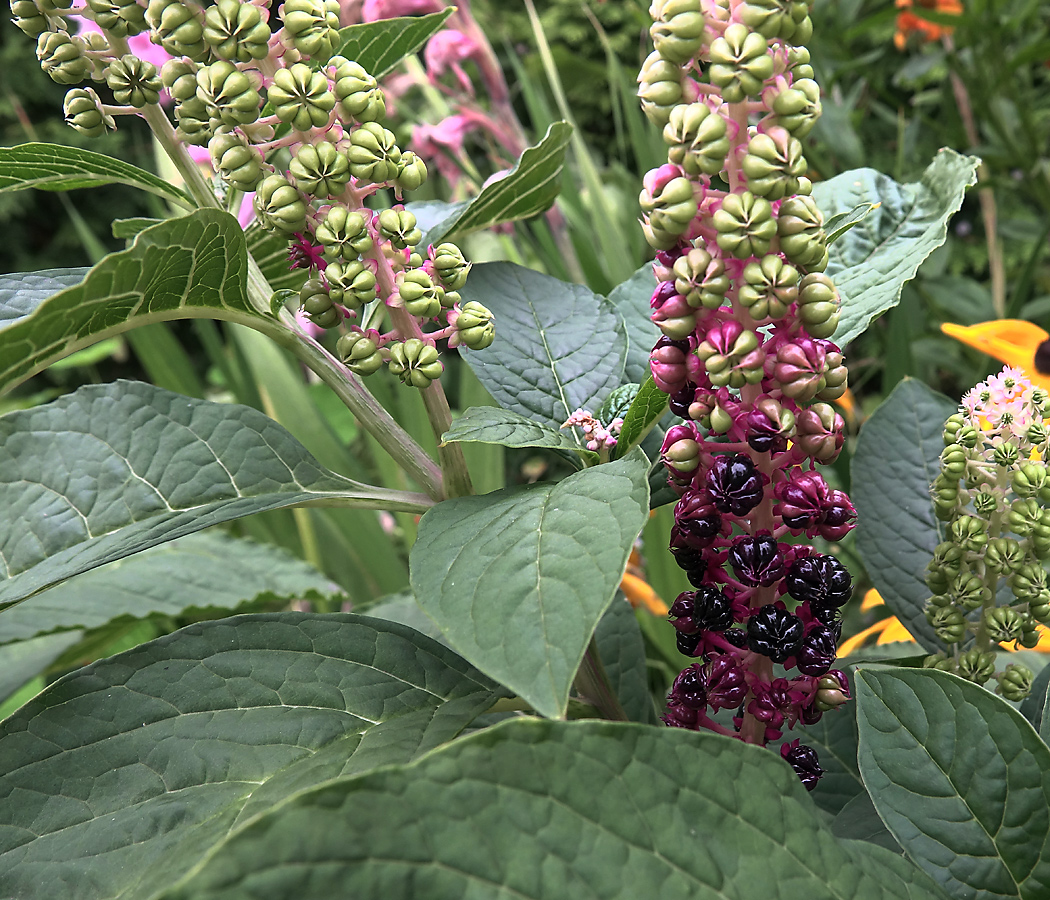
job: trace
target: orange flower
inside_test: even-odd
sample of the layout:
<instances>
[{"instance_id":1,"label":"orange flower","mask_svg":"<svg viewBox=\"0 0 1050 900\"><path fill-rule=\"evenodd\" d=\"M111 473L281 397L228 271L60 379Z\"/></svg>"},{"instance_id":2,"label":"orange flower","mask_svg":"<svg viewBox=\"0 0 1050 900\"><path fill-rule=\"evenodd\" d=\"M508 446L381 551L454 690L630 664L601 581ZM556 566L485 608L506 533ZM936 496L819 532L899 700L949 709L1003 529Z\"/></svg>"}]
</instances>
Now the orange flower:
<instances>
[{"instance_id":1,"label":"orange flower","mask_svg":"<svg viewBox=\"0 0 1050 900\"><path fill-rule=\"evenodd\" d=\"M1013 367L1023 369L1025 374L1033 384L1050 392L1050 334L1035 324L1024 320L1002 319L966 326L946 322L940 326L944 333Z\"/></svg>"},{"instance_id":2,"label":"orange flower","mask_svg":"<svg viewBox=\"0 0 1050 900\"><path fill-rule=\"evenodd\" d=\"M642 569L642 561L636 546L630 554L626 571L621 582L620 589L630 603L633 608L643 607L650 613L657 616L667 616L669 608L645 579Z\"/></svg>"},{"instance_id":3,"label":"orange flower","mask_svg":"<svg viewBox=\"0 0 1050 900\"><path fill-rule=\"evenodd\" d=\"M911 34L919 34L924 42L937 40L952 33L952 27L938 24L919 17L913 13L905 11L897 14L897 29L893 41L898 50L904 49ZM963 11L961 0L900 0L896 0L896 8L903 10L909 10L916 6L946 15L961 15Z\"/></svg>"}]
</instances>

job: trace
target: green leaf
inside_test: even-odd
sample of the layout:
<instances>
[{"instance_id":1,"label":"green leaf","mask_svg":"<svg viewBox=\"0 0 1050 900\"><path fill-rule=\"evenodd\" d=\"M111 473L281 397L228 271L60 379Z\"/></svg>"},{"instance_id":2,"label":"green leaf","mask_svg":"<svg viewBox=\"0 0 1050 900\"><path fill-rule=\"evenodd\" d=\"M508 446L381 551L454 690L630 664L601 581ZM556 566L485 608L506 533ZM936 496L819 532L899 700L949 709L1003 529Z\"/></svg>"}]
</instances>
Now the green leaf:
<instances>
[{"instance_id":1,"label":"green leaf","mask_svg":"<svg viewBox=\"0 0 1050 900\"><path fill-rule=\"evenodd\" d=\"M850 703L836 710L824 713L819 722L813 725L807 725L801 735L801 741L817 750L820 764L825 772L812 793L813 800L821 809L835 816L855 797L864 793L857 760L857 728L854 704Z\"/></svg>"},{"instance_id":2,"label":"green leaf","mask_svg":"<svg viewBox=\"0 0 1050 900\"><path fill-rule=\"evenodd\" d=\"M42 303L56 293L80 283L89 271L86 267L85 268L53 269L21 273L14 273L0 276L0 332L28 316Z\"/></svg>"},{"instance_id":3,"label":"green leaf","mask_svg":"<svg viewBox=\"0 0 1050 900\"><path fill-rule=\"evenodd\" d=\"M936 900L941 894L917 868L881 848L854 841L839 841L821 820L791 769L772 753L720 736L638 725L596 722L564 723L522 718L470 735L406 767L400 766L341 780L304 793L244 827L187 880L163 895L164 900L265 897L269 900L328 900L333 897L434 898L530 898L548 900L631 898L754 900L758 898L818 898L825 900Z\"/></svg>"},{"instance_id":4,"label":"green leaf","mask_svg":"<svg viewBox=\"0 0 1050 900\"><path fill-rule=\"evenodd\" d=\"M334 55L340 55L357 62L377 79L391 71L403 58L416 51L432 36L438 32L456 9L450 6L440 12L418 17L400 17L353 25L340 29L338 45Z\"/></svg>"},{"instance_id":5,"label":"green leaf","mask_svg":"<svg viewBox=\"0 0 1050 900\"><path fill-rule=\"evenodd\" d=\"M607 299L618 310L625 322L629 341L624 375L630 381L641 384L650 375L649 355L662 333L651 320L650 299L657 284L650 262L637 270L633 276L613 289Z\"/></svg>"},{"instance_id":6,"label":"green leaf","mask_svg":"<svg viewBox=\"0 0 1050 900\"><path fill-rule=\"evenodd\" d=\"M233 216L214 210L200 210L192 214L169 220L141 232L130 249L107 256L73 287L62 277L63 290L46 297L42 289L26 297L0 295L0 388L1 392L37 373L55 359L140 324L184 318L209 317L252 323L260 318L246 300L247 259L242 231Z\"/></svg>"},{"instance_id":7,"label":"green leaf","mask_svg":"<svg viewBox=\"0 0 1050 900\"><path fill-rule=\"evenodd\" d=\"M633 543L648 516L647 462L634 456L628 459L587 469L555 484L541 484L445 501L424 514L410 558L410 580L419 605L437 624L449 644L482 671L511 688L545 717L564 716L569 690L596 624L614 597Z\"/></svg>"},{"instance_id":8,"label":"green leaf","mask_svg":"<svg viewBox=\"0 0 1050 900\"><path fill-rule=\"evenodd\" d=\"M499 180L491 181L462 210L458 210L427 233L431 242L447 239L457 239L470 233L497 225L533 217L547 210L559 194L566 150L572 138L572 126L563 121L552 123L539 143L524 150L517 164Z\"/></svg>"},{"instance_id":9,"label":"green leaf","mask_svg":"<svg viewBox=\"0 0 1050 900\"><path fill-rule=\"evenodd\" d=\"M82 574L34 596L0 615L0 643L23 640L48 632L78 628L97 628L119 617L143 618L150 615L178 616L193 611L232 609L250 601L301 599L309 595L332 598L343 594L342 589L311 567L282 549L224 535L218 531L184 537Z\"/></svg>"},{"instance_id":10,"label":"green leaf","mask_svg":"<svg viewBox=\"0 0 1050 900\"><path fill-rule=\"evenodd\" d=\"M74 631L40 636L29 640L18 641L0 648L0 704L7 700L21 688L59 659L65 651L77 643L83 636L81 631Z\"/></svg>"},{"instance_id":11,"label":"green leaf","mask_svg":"<svg viewBox=\"0 0 1050 900\"><path fill-rule=\"evenodd\" d=\"M649 686L644 640L635 613L630 604L622 594L618 594L599 621L594 636L600 658L610 683L624 710L632 721L650 724L657 724L656 712Z\"/></svg>"},{"instance_id":12,"label":"green leaf","mask_svg":"<svg viewBox=\"0 0 1050 900\"><path fill-rule=\"evenodd\" d=\"M617 444L613 451L613 458L620 458L629 452L642 441L668 409L668 395L659 389L650 375L641 386L625 417Z\"/></svg>"},{"instance_id":13,"label":"green leaf","mask_svg":"<svg viewBox=\"0 0 1050 900\"><path fill-rule=\"evenodd\" d=\"M1050 751L1023 717L1010 704L990 692L949 673L934 670L863 667L856 674L861 773L880 817L906 852L954 898L1028 898L1038 900L1050 896Z\"/></svg>"},{"instance_id":14,"label":"green leaf","mask_svg":"<svg viewBox=\"0 0 1050 900\"><path fill-rule=\"evenodd\" d=\"M849 211L832 216L825 223L825 230L828 245L833 243L870 214L873 211L879 207L880 203L867 201L859 204Z\"/></svg>"},{"instance_id":15,"label":"green leaf","mask_svg":"<svg viewBox=\"0 0 1050 900\"><path fill-rule=\"evenodd\" d=\"M57 681L0 725L0 796L0 896L145 899L191 870L234 824L239 814L268 808L303 787L382 764L406 761L452 738L497 698L494 686L445 647L401 625L347 614L327 615L284 613L241 617L198 624L77 671Z\"/></svg>"},{"instance_id":16,"label":"green leaf","mask_svg":"<svg viewBox=\"0 0 1050 900\"><path fill-rule=\"evenodd\" d=\"M442 443L465 442L480 442L512 447L543 447L578 454L582 457L597 462L598 454L581 448L570 431L540 424L517 413L496 407L473 407L454 420L451 427L442 437Z\"/></svg>"},{"instance_id":17,"label":"green leaf","mask_svg":"<svg viewBox=\"0 0 1050 900\"><path fill-rule=\"evenodd\" d=\"M1050 666L1043 666L1033 680L1031 690L1028 697L1023 700L1019 708L1021 713L1046 740L1045 734L1050 728L1050 718L1047 714L1046 700L1048 692L1050 692ZM1046 741L1050 745L1050 740Z\"/></svg>"},{"instance_id":18,"label":"green leaf","mask_svg":"<svg viewBox=\"0 0 1050 900\"><path fill-rule=\"evenodd\" d=\"M502 407L557 429L578 407L596 411L608 393L621 384L627 345L623 320L605 299L581 285L570 284L510 263L488 263L475 266L461 294L464 301L476 300L494 312L497 336L493 345L485 350L468 352L463 357L492 396Z\"/></svg>"},{"instance_id":19,"label":"green leaf","mask_svg":"<svg viewBox=\"0 0 1050 900\"><path fill-rule=\"evenodd\" d=\"M849 801L835 817L832 827L839 838L869 841L896 853L902 853L901 848L880 818L869 796L863 790Z\"/></svg>"},{"instance_id":20,"label":"green leaf","mask_svg":"<svg viewBox=\"0 0 1050 900\"><path fill-rule=\"evenodd\" d=\"M254 219L244 231L248 251L255 259L271 287L275 290L294 290L297 294L308 274L305 269L289 269L289 240L264 230L258 219Z\"/></svg>"},{"instance_id":21,"label":"green leaf","mask_svg":"<svg viewBox=\"0 0 1050 900\"><path fill-rule=\"evenodd\" d=\"M857 547L871 580L889 608L929 653L944 649L922 611L930 592L924 581L925 570L941 537L930 494L930 485L940 470L939 454L943 448L942 434L945 420L956 411L956 404L917 381L905 378L862 427L851 467L851 498L858 512Z\"/></svg>"},{"instance_id":22,"label":"green leaf","mask_svg":"<svg viewBox=\"0 0 1050 900\"><path fill-rule=\"evenodd\" d=\"M831 246L826 274L833 278L843 301L841 319L833 341L843 347L869 327L870 322L899 302L902 286L914 276L920 264L946 240L948 219L960 208L967 188L975 183L979 158L962 156L949 149L941 149L918 183L898 184L889 177L867 168L846 172L831 179L813 184L813 196L826 218L849 212L862 204L881 204Z\"/></svg>"},{"instance_id":23,"label":"green leaf","mask_svg":"<svg viewBox=\"0 0 1050 900\"><path fill-rule=\"evenodd\" d=\"M444 223L453 221L466 209L470 201L462 201L454 203L442 201L433 200L409 202L405 204L405 208L416 216L418 226L424 235L417 246L427 247L431 244L437 244L447 232Z\"/></svg>"},{"instance_id":24,"label":"green leaf","mask_svg":"<svg viewBox=\"0 0 1050 900\"><path fill-rule=\"evenodd\" d=\"M111 231L114 238L123 239L132 239L145 229L161 223L165 219L146 217L134 217L113 220L111 224Z\"/></svg>"},{"instance_id":25,"label":"green leaf","mask_svg":"<svg viewBox=\"0 0 1050 900\"><path fill-rule=\"evenodd\" d=\"M208 526L257 512L299 504L338 501L347 506L374 507L367 498L406 496L350 481L325 469L281 427L253 408L187 398L137 381L86 386L51 403L0 417L0 533L0 608L19 601L66 578ZM430 504L413 505L416 512Z\"/></svg>"},{"instance_id":26,"label":"green leaf","mask_svg":"<svg viewBox=\"0 0 1050 900\"><path fill-rule=\"evenodd\" d=\"M151 173L122 161L90 150L47 143L28 143L13 147L0 147L0 194L32 188L49 191L64 191L120 183L139 188L191 209L196 206L183 190Z\"/></svg>"}]
</instances>

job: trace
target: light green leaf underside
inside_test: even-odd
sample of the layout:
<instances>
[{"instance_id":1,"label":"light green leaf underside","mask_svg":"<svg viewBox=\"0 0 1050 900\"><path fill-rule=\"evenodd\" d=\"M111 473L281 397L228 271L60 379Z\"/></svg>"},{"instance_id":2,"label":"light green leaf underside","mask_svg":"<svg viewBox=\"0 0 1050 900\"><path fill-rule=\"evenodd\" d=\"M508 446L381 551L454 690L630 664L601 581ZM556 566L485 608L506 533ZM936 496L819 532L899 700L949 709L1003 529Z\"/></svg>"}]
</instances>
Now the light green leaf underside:
<instances>
[{"instance_id":1,"label":"light green leaf underside","mask_svg":"<svg viewBox=\"0 0 1050 900\"><path fill-rule=\"evenodd\" d=\"M180 616L190 611L231 610L251 601L303 598L310 595L332 598L343 594L342 589L313 568L280 548L231 537L215 531L189 535L90 571L33 596L13 608L0 613L0 644L25 640L40 634L76 628L97 628L119 617L143 618L152 615Z\"/></svg>"},{"instance_id":2,"label":"light green leaf underside","mask_svg":"<svg viewBox=\"0 0 1050 900\"><path fill-rule=\"evenodd\" d=\"M476 667L508 687L548 718L564 715L570 687L595 626L611 602L625 568L630 550L648 515L647 463L642 455L587 469L555 484L543 484L446 501L424 515L410 558L410 579L419 605L437 624L448 643Z\"/></svg>"},{"instance_id":3,"label":"light green leaf underside","mask_svg":"<svg viewBox=\"0 0 1050 900\"><path fill-rule=\"evenodd\" d=\"M401 17L381 20L348 26L340 30L336 53L357 62L376 78L380 78L394 68L403 58L419 49L429 38L440 30L448 18L455 10L451 7L433 14L417 17Z\"/></svg>"},{"instance_id":4,"label":"light green leaf underside","mask_svg":"<svg viewBox=\"0 0 1050 900\"><path fill-rule=\"evenodd\" d=\"M610 292L608 300L620 314L625 322L629 343L625 366L625 380L642 384L650 374L649 355L662 334L650 318L650 300L657 283L650 263L645 263L631 278L617 286Z\"/></svg>"},{"instance_id":5,"label":"light green leaf underside","mask_svg":"<svg viewBox=\"0 0 1050 900\"><path fill-rule=\"evenodd\" d=\"M341 897L444 900L485 898L719 900L818 898L822 900L939 900L940 895L919 870L880 847L838 840L822 822L791 770L771 753L717 736L627 724L517 720L471 735L412 764L342 780L302 794L243 828L208 860L200 872L162 896L167 900L317 900Z\"/></svg>"},{"instance_id":6,"label":"light green leaf underside","mask_svg":"<svg viewBox=\"0 0 1050 900\"><path fill-rule=\"evenodd\" d=\"M495 407L473 407L455 420L449 430L442 437L443 443L464 442L494 443L509 447L542 447L590 455L597 461L597 455L582 450L569 431L540 424L517 413Z\"/></svg>"},{"instance_id":7,"label":"light green leaf underside","mask_svg":"<svg viewBox=\"0 0 1050 900\"><path fill-rule=\"evenodd\" d=\"M403 762L450 739L497 698L494 686L445 647L403 626L348 614L322 615L285 613L242 617L199 624L82 669L59 680L0 725L0 891L4 897L137 900L150 897L191 870L242 816L266 809L299 789L384 764Z\"/></svg>"},{"instance_id":8,"label":"light green leaf underside","mask_svg":"<svg viewBox=\"0 0 1050 900\"><path fill-rule=\"evenodd\" d=\"M77 148L47 143L28 143L13 147L0 147L0 194L32 188L50 191L62 191L121 183L137 187L190 208L194 206L188 195L178 187L151 173L123 161L83 148Z\"/></svg>"},{"instance_id":9,"label":"light green leaf underside","mask_svg":"<svg viewBox=\"0 0 1050 900\"><path fill-rule=\"evenodd\" d=\"M881 204L830 246L827 274L833 278L843 301L841 318L833 340L842 347L863 332L874 319L898 303L903 285L914 276L920 264L946 240L948 220L960 207L967 188L975 183L979 160L942 148L917 183L901 184L871 169L854 170L813 185L813 196L826 219L864 204Z\"/></svg>"},{"instance_id":10,"label":"light green leaf underside","mask_svg":"<svg viewBox=\"0 0 1050 900\"><path fill-rule=\"evenodd\" d=\"M939 670L863 667L856 674L861 773L879 815L906 852L957 900L1008 898L1040 900L1050 895L1050 751L1023 717L1010 704L981 687Z\"/></svg>"},{"instance_id":11,"label":"light green leaf underside","mask_svg":"<svg viewBox=\"0 0 1050 900\"><path fill-rule=\"evenodd\" d=\"M0 523L0 607L15 603L64 579L163 542L251 513L299 504L338 500L344 505L370 506L369 497L384 497L388 492L346 479L323 468L287 431L259 412L248 407L191 399L139 382L119 382L102 386L87 386L46 405L0 417ZM415 512L428 505L411 504Z\"/></svg>"},{"instance_id":12,"label":"light green leaf underside","mask_svg":"<svg viewBox=\"0 0 1050 900\"><path fill-rule=\"evenodd\" d=\"M15 273L0 276L0 332L28 316L43 302L56 293L80 283L89 271L86 267L42 270L33 272Z\"/></svg>"}]
</instances>

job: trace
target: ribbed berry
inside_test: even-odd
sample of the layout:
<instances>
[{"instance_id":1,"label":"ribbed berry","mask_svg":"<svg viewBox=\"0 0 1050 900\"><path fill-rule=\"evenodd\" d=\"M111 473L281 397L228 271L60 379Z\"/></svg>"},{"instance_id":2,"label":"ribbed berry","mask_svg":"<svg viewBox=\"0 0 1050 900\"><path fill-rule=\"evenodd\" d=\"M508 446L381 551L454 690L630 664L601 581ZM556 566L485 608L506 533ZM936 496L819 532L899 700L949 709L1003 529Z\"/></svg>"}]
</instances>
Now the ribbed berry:
<instances>
[{"instance_id":1,"label":"ribbed berry","mask_svg":"<svg viewBox=\"0 0 1050 900\"><path fill-rule=\"evenodd\" d=\"M697 569L706 568L706 562L701 551L687 545L678 546L672 545L670 550L678 566L686 572Z\"/></svg>"},{"instance_id":2,"label":"ribbed berry","mask_svg":"<svg viewBox=\"0 0 1050 900\"><path fill-rule=\"evenodd\" d=\"M668 700L673 701L693 709L702 710L707 707L707 676L703 665L696 663L683 670L675 679Z\"/></svg>"},{"instance_id":3,"label":"ribbed berry","mask_svg":"<svg viewBox=\"0 0 1050 900\"><path fill-rule=\"evenodd\" d=\"M816 554L798 559L790 566L784 583L790 596L801 602L809 602L815 613L818 608L825 610L843 606L850 598L852 590L852 579L847 569L833 555Z\"/></svg>"},{"instance_id":4,"label":"ribbed berry","mask_svg":"<svg viewBox=\"0 0 1050 900\"><path fill-rule=\"evenodd\" d=\"M741 649L745 649L748 643L747 632L741 628L730 628L721 633L722 638L735 647Z\"/></svg>"},{"instance_id":5,"label":"ribbed berry","mask_svg":"<svg viewBox=\"0 0 1050 900\"><path fill-rule=\"evenodd\" d=\"M825 772L820 765L816 751L811 747L802 745L797 740L781 745L781 755L792 767L807 790L812 791Z\"/></svg>"},{"instance_id":6,"label":"ribbed berry","mask_svg":"<svg viewBox=\"0 0 1050 900\"><path fill-rule=\"evenodd\" d=\"M705 490L695 490L689 489L676 504L674 509L675 525L679 530L683 543L698 549L709 546L720 533L722 525L722 517L715 505L710 494Z\"/></svg>"},{"instance_id":7,"label":"ribbed berry","mask_svg":"<svg viewBox=\"0 0 1050 900\"><path fill-rule=\"evenodd\" d=\"M834 663L837 654L835 630L817 621L812 625L806 634L796 655L796 664L800 672L809 676L820 676L826 673Z\"/></svg>"},{"instance_id":8,"label":"ribbed berry","mask_svg":"<svg viewBox=\"0 0 1050 900\"><path fill-rule=\"evenodd\" d=\"M698 711L676 701L669 701L665 714L660 718L667 726L697 730Z\"/></svg>"},{"instance_id":9,"label":"ribbed berry","mask_svg":"<svg viewBox=\"0 0 1050 900\"><path fill-rule=\"evenodd\" d=\"M673 414L682 418L689 418L689 407L694 401L696 390L696 385L692 382L686 382L684 387L670 395L668 404L670 410Z\"/></svg>"},{"instance_id":10,"label":"ribbed berry","mask_svg":"<svg viewBox=\"0 0 1050 900\"><path fill-rule=\"evenodd\" d=\"M691 634L689 634L679 631L676 635L676 646L679 652L688 657L694 657L703 637L703 632L699 630Z\"/></svg>"},{"instance_id":11,"label":"ribbed berry","mask_svg":"<svg viewBox=\"0 0 1050 900\"><path fill-rule=\"evenodd\" d=\"M740 580L750 586L770 586L782 577L784 569L784 562L776 540L767 535L753 536L746 535L737 538L728 552L728 559Z\"/></svg>"},{"instance_id":12,"label":"ribbed berry","mask_svg":"<svg viewBox=\"0 0 1050 900\"><path fill-rule=\"evenodd\" d=\"M715 458L706 476L705 482L716 508L723 513L730 513L737 516L745 516L762 501L763 491L763 477L750 459L742 455L720 455Z\"/></svg>"},{"instance_id":13,"label":"ribbed berry","mask_svg":"<svg viewBox=\"0 0 1050 900\"><path fill-rule=\"evenodd\" d=\"M772 604L767 604L760 609L749 619L747 629L749 649L768 657L777 663L782 663L789 657L796 654L803 638L804 628L800 618Z\"/></svg>"},{"instance_id":14,"label":"ribbed berry","mask_svg":"<svg viewBox=\"0 0 1050 900\"><path fill-rule=\"evenodd\" d=\"M669 610L668 615L677 631L684 634L693 634L700 630L700 626L695 622L693 617L696 608L694 592L688 591L679 594Z\"/></svg>"},{"instance_id":15,"label":"ribbed berry","mask_svg":"<svg viewBox=\"0 0 1050 900\"><path fill-rule=\"evenodd\" d=\"M741 704L746 697L748 689L744 672L736 658L730 655L715 657L707 666L707 678L706 682L707 702L713 709L732 708Z\"/></svg>"}]
</instances>

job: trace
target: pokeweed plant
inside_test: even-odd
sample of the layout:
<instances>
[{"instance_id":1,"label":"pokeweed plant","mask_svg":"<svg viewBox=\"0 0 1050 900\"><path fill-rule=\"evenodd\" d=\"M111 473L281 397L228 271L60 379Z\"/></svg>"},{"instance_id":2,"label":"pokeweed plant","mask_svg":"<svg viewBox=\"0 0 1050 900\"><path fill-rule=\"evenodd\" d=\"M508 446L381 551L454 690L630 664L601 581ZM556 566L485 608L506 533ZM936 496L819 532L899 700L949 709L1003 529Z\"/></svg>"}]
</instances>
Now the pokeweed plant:
<instances>
[{"instance_id":1,"label":"pokeweed plant","mask_svg":"<svg viewBox=\"0 0 1050 900\"><path fill-rule=\"evenodd\" d=\"M607 297L504 262L469 267L453 244L429 242L400 198L425 172L384 127L380 76L440 26L444 14L341 28L331 0L202 4L186 0L56 6L49 0L14 0L13 13L54 78L73 85L65 114L76 128L105 131L122 115L142 115L183 177L186 189L102 155L32 144L0 151L3 187L66 189L126 181L171 200L180 214L140 230L130 247L91 268L6 275L0 284L0 376L6 389L85 344L151 321L209 317L248 326L290 351L328 386L419 490L368 486L322 466L287 432L255 409L188 398L138 382L96 385L2 418L0 623L10 675L40 672L93 621L138 614L162 579L173 609L235 607L237 597L326 590L318 573L267 548L193 533L267 509L323 505L424 513L410 556L411 597L392 597L364 615L277 611L206 620L65 673L0 724L0 892L21 897L579 896L872 897L1039 896L1046 891L1046 743L1006 700L939 669L869 667L854 673L859 715L846 703L848 673L832 669L837 610L849 595L849 573L800 539L839 541L853 522L850 502L812 469L839 452L841 429L826 402L844 383L842 348L885 308L938 244L977 163L945 152L918 185L897 185L866 171L810 187L798 141L820 98L806 68L807 4L777 0L668 0L652 5L654 51L640 76L642 104L668 137L669 163L644 179L645 230L659 257ZM637 621L616 593L629 553L653 506L667 500L660 450L679 498L672 550L694 584L671 613L692 662L673 687L666 727L657 723ZM577 469L565 479L474 495L460 443L550 448ZM543 211L561 162L541 148L471 202L474 228ZM896 481L877 490L899 505L870 519L897 538L911 533L900 515L933 505L909 466L931 443L900 432L900 400L892 396L861 439L898 438ZM392 374L421 395L442 447L435 461L388 414L363 381ZM450 419L436 342L447 340L498 402ZM759 747L801 719L828 756L788 741L779 757ZM272 285L288 272L262 264L275 241L308 276L298 291ZM249 245L232 211L253 187L255 213L270 237ZM145 32L175 58L160 69L128 52L127 36ZM298 323L290 304L339 334L333 352ZM872 577L898 616L907 597L878 583L893 567L868 557ZM206 142L219 179L209 183L186 150ZM859 449L855 496L879 483ZM944 404L926 397L928 410L908 421L927 431ZM718 723L705 710L740 704L739 715ZM896 565L922 581L916 552ZM69 24L79 15L99 27L81 37ZM163 87L173 97L175 125L159 103ZM793 662L801 674L787 680L771 668ZM662 336L642 311L651 301Z\"/></svg>"}]
</instances>

